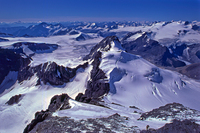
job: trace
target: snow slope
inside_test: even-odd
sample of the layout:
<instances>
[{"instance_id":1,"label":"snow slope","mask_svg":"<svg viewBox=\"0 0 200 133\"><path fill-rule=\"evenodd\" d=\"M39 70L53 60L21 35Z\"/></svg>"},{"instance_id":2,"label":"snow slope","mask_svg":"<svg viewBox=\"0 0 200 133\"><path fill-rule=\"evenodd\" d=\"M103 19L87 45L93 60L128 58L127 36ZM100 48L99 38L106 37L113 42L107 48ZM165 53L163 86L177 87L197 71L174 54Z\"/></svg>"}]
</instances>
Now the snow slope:
<instances>
[{"instance_id":1,"label":"snow slope","mask_svg":"<svg viewBox=\"0 0 200 133\"><path fill-rule=\"evenodd\" d=\"M106 76L110 85L110 92L104 96L102 104L109 108L106 108L70 100L71 109L58 111L52 115L62 117L69 116L75 119L82 119L106 117L116 113L130 118L128 124L136 126L143 130L148 123L153 128L157 128L163 126L167 121L137 121L141 114L168 103L177 102L193 109L200 110L199 102L200 88L200 83L176 72L160 68L159 68L137 55L126 53L117 40L111 42L111 49L108 51L102 51L102 58L99 68L102 69ZM13 85L3 93L0 96L0 133L15 132L22 132L26 126L34 117L35 112L47 109L51 98L55 95L66 93L73 99L80 93L84 93L89 79L92 68L91 63L85 71L79 71L75 78L71 82L67 83L62 86L53 86L49 84L36 86L37 78L36 74L32 78L21 83L15 82L17 72L10 72L4 81L5 83L11 80ZM28 38L22 37L6 37L10 41L0 42L0 47L7 47L18 42L28 42L58 44L59 48L51 53L45 53L41 54L37 53L33 56L30 66L35 66L45 62L53 61L60 65L71 67L73 67L83 63L82 57L89 53L92 47L103 39L98 33L91 33L87 34L92 37L83 41L76 41L76 38L82 33L74 35L53 36L47 37L36 37ZM115 32L120 34L139 31L152 31L150 38L160 41L162 45L171 45L166 40L166 38L171 38L170 43L181 42L193 43L193 41L200 42L199 36L199 32L191 29L191 24L185 26L183 22L174 22L164 25L164 22L160 22L149 26L118 26L117 28L109 29L109 32ZM23 97L18 104L10 105L5 104L11 97L19 94L23 94ZM188 30L187 34L177 34L179 30ZM141 34L138 34L128 39L133 40L141 36ZM5 85L3 83L0 87ZM91 26L95 26L93 23ZM91 29L90 27L86 29Z\"/></svg>"}]
</instances>

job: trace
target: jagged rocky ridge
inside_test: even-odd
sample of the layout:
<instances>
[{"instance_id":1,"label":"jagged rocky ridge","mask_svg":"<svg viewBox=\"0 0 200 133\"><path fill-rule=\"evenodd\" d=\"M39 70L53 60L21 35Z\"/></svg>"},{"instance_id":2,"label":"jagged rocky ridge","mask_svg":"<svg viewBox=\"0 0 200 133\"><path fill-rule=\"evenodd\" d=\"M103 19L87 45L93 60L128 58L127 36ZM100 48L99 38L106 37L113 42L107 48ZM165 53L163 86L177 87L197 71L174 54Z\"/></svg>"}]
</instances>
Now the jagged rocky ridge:
<instances>
[{"instance_id":1,"label":"jagged rocky ridge","mask_svg":"<svg viewBox=\"0 0 200 133\"><path fill-rule=\"evenodd\" d=\"M146 130L143 130L139 133L199 133L200 131L200 125L190 120L184 120L182 121L174 119L172 123L168 123L166 124L162 127L158 129L156 129L150 128Z\"/></svg>"},{"instance_id":2,"label":"jagged rocky ridge","mask_svg":"<svg viewBox=\"0 0 200 133\"><path fill-rule=\"evenodd\" d=\"M82 59L89 61L93 67L90 74L90 79L87 83L87 88L84 94L80 93L76 98L77 101L89 103L98 105L98 102L103 95L109 92L110 88L109 84L107 81L107 77L106 77L104 72L99 68L99 66L101 62L102 55L101 51L109 51L111 47L111 42L115 40L118 41L117 37L115 36L110 36L112 37L107 37L94 47L93 48L89 54ZM80 121L83 123L77 122L76 122L72 119L67 118L69 117L53 117L49 115L49 109L48 112L43 112L42 110L39 114L41 113L41 115L37 115L35 121L43 121L42 123L34 124L33 128L28 128L32 130L28 130L34 132L36 131L45 132L44 130L48 130L49 131L54 129L59 132L70 131L76 130L77 132L82 130L83 129L90 131L89 129L82 124L86 122L89 120ZM152 72L149 73L143 76L148 77L150 81L160 83L158 82L162 82L162 78L158 70L152 69ZM70 126L65 124L70 122L77 126L77 124L82 128L78 129L75 127L68 127ZM51 125L56 123L61 123L63 124L59 124L59 129L56 127L52 128L48 128L50 124ZM87 124L92 124L94 120L95 124L96 122L95 118ZM53 73L55 73L55 77L59 75L58 73L57 75L55 69L53 69ZM41 66L37 69L40 70L44 68L42 67L46 68L46 66ZM55 109L54 109L50 112L54 112L58 109L56 106L52 105L53 106L57 108ZM183 107L178 104L174 107L181 108ZM93 130L96 131L96 127L90 127L95 129ZM107 126L103 128L107 131ZM178 109L176 116L180 111ZM51 104L53 103L54 100L51 100ZM180 110L184 110L186 108L184 108ZM113 131L110 128L109 131ZM60 109L62 109L62 106L61 108L59 104ZM58 99L56 98L51 98L54 99ZM113 130L115 129L112 126ZM69 105L66 106L69 107ZM35 123L34 120L33 123ZM42 128L45 127L47 128Z\"/></svg>"},{"instance_id":3,"label":"jagged rocky ridge","mask_svg":"<svg viewBox=\"0 0 200 133\"><path fill-rule=\"evenodd\" d=\"M88 63L84 63L83 65L80 65L75 68L71 68L57 65L55 62L46 62L46 63L38 65L39 66L32 67L28 66L20 70L18 76L18 82L22 82L22 81L30 79L34 74L36 74L38 78L37 85L40 85L41 83L41 82L45 84L49 83L51 85L62 85L65 83L70 82L70 80L76 76L76 72L79 70L83 70L87 67Z\"/></svg>"},{"instance_id":4,"label":"jagged rocky ridge","mask_svg":"<svg viewBox=\"0 0 200 133\"><path fill-rule=\"evenodd\" d=\"M58 45L56 44L50 44L42 43L26 42L17 42L19 43L15 43L11 46L13 46L13 49L10 49L14 51L14 52L26 54L24 50L25 47L28 47L32 52L37 53L50 53L57 49L58 47Z\"/></svg>"},{"instance_id":5,"label":"jagged rocky ridge","mask_svg":"<svg viewBox=\"0 0 200 133\"><path fill-rule=\"evenodd\" d=\"M127 39L128 38L136 34L141 32L139 31L135 33L128 33L128 35L123 38L122 45L128 53L130 53L142 56L145 59L154 64L158 66L164 66L177 67L181 67L186 65L185 63L177 59L170 53L169 49L165 46L160 45L158 41L153 40L148 37L148 34L152 34L146 32L136 39L131 41L126 41Z\"/></svg>"},{"instance_id":6,"label":"jagged rocky ridge","mask_svg":"<svg viewBox=\"0 0 200 133\"><path fill-rule=\"evenodd\" d=\"M104 39L99 43L92 48L89 54L84 57L83 60L88 60L92 61L92 64L93 68L90 74L90 79L87 83L87 88L85 92L85 94L79 93L75 100L82 102L90 103L94 104L98 104L99 98L110 91L110 86L108 82L104 72L99 68L99 66L101 62L101 55L102 55L101 51L109 51L111 47L111 42L115 40L118 40L116 36L109 36L111 37L107 37Z\"/></svg>"},{"instance_id":7,"label":"jagged rocky ridge","mask_svg":"<svg viewBox=\"0 0 200 133\"><path fill-rule=\"evenodd\" d=\"M186 107L179 103L170 103L163 106L162 106L156 109L153 109L153 110L142 114L138 120L149 120L153 119L170 120L176 119L180 120L189 119L194 119L198 117L200 117L200 112L196 110L188 108L189 107Z\"/></svg>"},{"instance_id":8,"label":"jagged rocky ridge","mask_svg":"<svg viewBox=\"0 0 200 133\"><path fill-rule=\"evenodd\" d=\"M119 114L115 114L105 118L88 119L76 120L72 119L69 117L49 117L42 122L43 123L39 123L29 132L32 133L36 133L34 132L42 133L46 132L51 133L57 132L57 133L76 132L76 133L87 132L97 133L98 132L110 133L121 132L131 132L136 133L134 132L139 132L139 130L137 126L128 126L126 125L127 119L126 117L120 116Z\"/></svg>"},{"instance_id":9,"label":"jagged rocky ridge","mask_svg":"<svg viewBox=\"0 0 200 133\"><path fill-rule=\"evenodd\" d=\"M9 73L10 72L14 71L17 72L21 70L25 67L31 62L31 58L29 57L25 58L19 53L13 52L12 50L8 49L1 49L0 47L0 93L2 93L6 89L3 85L2 87L1 84L4 80L5 78Z\"/></svg>"},{"instance_id":10,"label":"jagged rocky ridge","mask_svg":"<svg viewBox=\"0 0 200 133\"><path fill-rule=\"evenodd\" d=\"M20 102L24 95L20 94L18 95L13 96L5 103L9 105L18 104Z\"/></svg>"},{"instance_id":11,"label":"jagged rocky ridge","mask_svg":"<svg viewBox=\"0 0 200 133\"><path fill-rule=\"evenodd\" d=\"M164 67L168 69L178 71L178 72L191 78L199 80L200 79L200 75L199 70L200 70L199 66L200 60L200 44L179 44L181 43L174 44L168 47L160 45L158 41L152 40L150 36L151 36L152 32L144 32L138 31L136 32L131 32L126 35L121 41L122 43L122 47L124 47L126 51L126 52L142 56L145 59L159 67ZM140 36L134 40L135 39L128 39L134 35L139 34L142 36ZM189 65L185 63L185 61L191 63Z\"/></svg>"},{"instance_id":12,"label":"jagged rocky ridge","mask_svg":"<svg viewBox=\"0 0 200 133\"><path fill-rule=\"evenodd\" d=\"M174 56L178 58L182 58L180 59L187 61L191 63L199 63L200 61L200 44L193 44L189 45L185 44L174 44L176 45L171 45L169 48Z\"/></svg>"},{"instance_id":13,"label":"jagged rocky ridge","mask_svg":"<svg viewBox=\"0 0 200 133\"><path fill-rule=\"evenodd\" d=\"M69 109L70 108L69 99L71 99L67 94L63 94L61 95L56 95L51 99L48 109L45 111L41 110L43 111L37 112L35 114L35 119L32 120L30 124L28 124L24 130L24 133L29 133L35 126L41 122L42 122L49 117L51 117L52 113L58 110L67 109Z\"/></svg>"}]
</instances>

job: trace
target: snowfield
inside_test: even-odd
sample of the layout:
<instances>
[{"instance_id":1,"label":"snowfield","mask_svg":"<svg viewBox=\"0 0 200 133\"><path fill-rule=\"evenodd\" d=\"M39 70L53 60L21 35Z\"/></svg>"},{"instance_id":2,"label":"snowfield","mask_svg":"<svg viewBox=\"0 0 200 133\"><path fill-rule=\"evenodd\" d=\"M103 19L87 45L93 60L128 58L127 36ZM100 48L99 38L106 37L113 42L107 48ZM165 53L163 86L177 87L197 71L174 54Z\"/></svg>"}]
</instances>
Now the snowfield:
<instances>
[{"instance_id":1,"label":"snowfield","mask_svg":"<svg viewBox=\"0 0 200 133\"><path fill-rule=\"evenodd\" d=\"M87 83L90 79L91 71L93 69L92 60L87 60L89 63L88 67L84 70L80 69L76 71L76 76L70 80L70 82L60 85L54 85L41 83L40 85L37 85L38 78L36 74L30 78L19 83L17 80L18 71L10 71L3 81L0 85L0 133L19 133L23 132L25 128L34 118L36 111L47 110L51 100L54 95L59 95L66 92L72 99L69 100L70 109L62 110L58 110L51 115L54 117L69 117L75 120L78 120L92 118L92 119L108 117L117 113L121 116L128 117L126 125L129 126L137 126L139 130L145 129L147 125L156 129L161 127L166 123L171 122L168 120L163 120L154 118L143 121L139 121L141 114L152 110L173 102L179 103L189 108L200 111L200 97L200 84L199 80L192 79L175 71L170 70L163 67L158 67L144 59L139 55L134 55L126 52L126 51L122 46L120 41L115 40L110 42L111 49L107 51L100 49L101 55L99 68L105 73L106 79L110 85L110 89L109 93L103 95L100 104L104 106L100 106L79 102L74 100L79 93L83 93L84 94L87 88ZM86 62L83 58L85 55L89 54L90 50L104 38L99 32L95 33L83 33L87 35L85 40L75 40L82 34L81 30L92 29L99 30L103 33L104 32L115 33L120 40L123 38L125 33L141 31L144 32L152 32L148 37L157 41L162 45L168 47L176 43L180 44L184 43L188 45L200 43L200 37L199 39L200 30L192 30L192 24L185 25L185 22L171 22L167 24L164 22L159 22L151 25L141 26L118 26L118 28L109 29L100 27L95 29L96 24L94 23L87 26L83 26L79 33L74 35L67 34L63 35L43 37L3 37L9 40L0 42L0 47L3 49L12 49L12 44L20 42L31 42L38 43L57 44L58 48L55 50L50 49L50 52L39 51L33 52L27 46L23 46L23 50L26 55L31 55L32 60L29 66L32 67L48 62L54 62L61 66L73 68ZM21 94L22 96L19 102L12 105L5 104L12 97ZM135 40L143 35L141 32L129 37L127 41ZM57 72L58 77L62 77L59 71ZM51 26L46 28L53 30ZM195 119L199 122L199 116ZM55 33L59 32L55 30Z\"/></svg>"}]
</instances>

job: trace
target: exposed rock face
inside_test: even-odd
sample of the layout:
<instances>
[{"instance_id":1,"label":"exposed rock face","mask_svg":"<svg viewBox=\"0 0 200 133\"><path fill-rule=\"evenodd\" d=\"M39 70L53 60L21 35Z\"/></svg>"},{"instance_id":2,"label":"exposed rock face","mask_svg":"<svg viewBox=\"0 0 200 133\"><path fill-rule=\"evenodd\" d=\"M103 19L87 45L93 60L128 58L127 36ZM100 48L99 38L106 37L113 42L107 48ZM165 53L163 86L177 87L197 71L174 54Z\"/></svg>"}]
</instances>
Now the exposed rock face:
<instances>
[{"instance_id":1,"label":"exposed rock face","mask_svg":"<svg viewBox=\"0 0 200 133\"><path fill-rule=\"evenodd\" d=\"M8 39L0 38L0 42L9 41Z\"/></svg>"},{"instance_id":2,"label":"exposed rock face","mask_svg":"<svg viewBox=\"0 0 200 133\"><path fill-rule=\"evenodd\" d=\"M83 34L82 34L76 38L76 41L82 41L86 40Z\"/></svg>"},{"instance_id":3,"label":"exposed rock face","mask_svg":"<svg viewBox=\"0 0 200 133\"><path fill-rule=\"evenodd\" d=\"M143 113L138 120L145 120L154 118L155 119L167 120L170 119L178 119L182 120L187 119L192 119L194 117L198 117L200 116L200 112L196 110L188 108L189 107L185 107L181 104L177 103L172 103L168 104L164 105L166 106L162 106L149 112Z\"/></svg>"},{"instance_id":4,"label":"exposed rock face","mask_svg":"<svg viewBox=\"0 0 200 133\"><path fill-rule=\"evenodd\" d=\"M197 30L199 30L199 26L195 25L194 26L193 24L192 29L196 31Z\"/></svg>"},{"instance_id":5,"label":"exposed rock face","mask_svg":"<svg viewBox=\"0 0 200 133\"><path fill-rule=\"evenodd\" d=\"M23 46L27 46L29 49L35 53L50 53L58 48L58 45L56 44L50 44L42 43L26 42L17 42L19 43L14 43L13 45L14 49L12 49L16 52L19 51L23 51Z\"/></svg>"},{"instance_id":6,"label":"exposed rock face","mask_svg":"<svg viewBox=\"0 0 200 133\"><path fill-rule=\"evenodd\" d=\"M191 78L195 79L200 80L200 63L193 63L195 64L188 65L184 67L178 68L177 67L178 72L183 74L190 78Z\"/></svg>"},{"instance_id":7,"label":"exposed rock face","mask_svg":"<svg viewBox=\"0 0 200 133\"><path fill-rule=\"evenodd\" d=\"M190 45L187 45L185 49L184 48L182 58L187 61L191 63L200 63L199 50L200 52L200 44L194 44Z\"/></svg>"},{"instance_id":8,"label":"exposed rock face","mask_svg":"<svg viewBox=\"0 0 200 133\"><path fill-rule=\"evenodd\" d=\"M75 35L80 33L78 32L73 30L73 31L70 32L69 35Z\"/></svg>"},{"instance_id":9,"label":"exposed rock face","mask_svg":"<svg viewBox=\"0 0 200 133\"><path fill-rule=\"evenodd\" d=\"M12 96L9 100L9 101L6 102L6 104L11 105L19 103L22 99L23 95L19 94L19 95Z\"/></svg>"},{"instance_id":10,"label":"exposed rock face","mask_svg":"<svg viewBox=\"0 0 200 133\"><path fill-rule=\"evenodd\" d=\"M51 113L47 111L43 111L43 110L40 112L36 112L35 115L35 119L32 120L30 124L28 124L26 128L25 128L23 133L28 133L39 123L43 121L50 115L51 115Z\"/></svg>"},{"instance_id":11,"label":"exposed rock face","mask_svg":"<svg viewBox=\"0 0 200 133\"><path fill-rule=\"evenodd\" d=\"M35 126L41 122L42 122L49 117L51 117L53 111L54 113L56 110L63 109L69 109L70 107L69 101L70 97L66 94L62 94L60 95L56 95L52 98L49 106L47 110L45 111L41 110L43 111L37 112L35 114L35 119L32 120L30 124L29 123L25 129L24 128L24 133L29 133Z\"/></svg>"},{"instance_id":12,"label":"exposed rock face","mask_svg":"<svg viewBox=\"0 0 200 133\"><path fill-rule=\"evenodd\" d=\"M90 79L87 83L87 88L85 92L85 94L80 93L75 99L78 101L83 102L95 104L98 104L99 98L110 91L110 86L106 78L105 74L99 67L99 66L101 62L101 55L102 55L101 51L109 51L111 47L111 42L114 41L119 41L117 37L115 36L109 36L111 37L107 37L91 49L90 53L83 58L83 60L93 60L92 64L93 66L93 68L90 75Z\"/></svg>"},{"instance_id":13,"label":"exposed rock face","mask_svg":"<svg viewBox=\"0 0 200 133\"><path fill-rule=\"evenodd\" d=\"M109 92L109 83L104 79L108 78L106 77L104 72L99 68L100 63L101 53L99 50L98 52L94 53L93 57L94 59L93 63L92 61L93 68L90 75L90 79L87 83L87 88L85 92L85 94L78 94L78 96L76 98L77 101L89 103L97 104L98 98Z\"/></svg>"},{"instance_id":14,"label":"exposed rock face","mask_svg":"<svg viewBox=\"0 0 200 133\"><path fill-rule=\"evenodd\" d=\"M158 68L152 68L152 71L144 75L144 77L145 77L150 81L157 83L162 83L163 77L161 76Z\"/></svg>"},{"instance_id":15,"label":"exposed rock face","mask_svg":"<svg viewBox=\"0 0 200 133\"><path fill-rule=\"evenodd\" d=\"M178 58L182 57L180 58L191 63L199 63L200 61L200 44L194 44L190 45L184 44L179 45L181 44L175 44L177 45L170 46L169 49L171 50L174 57Z\"/></svg>"},{"instance_id":16,"label":"exposed rock face","mask_svg":"<svg viewBox=\"0 0 200 133\"><path fill-rule=\"evenodd\" d=\"M25 67L30 63L31 58L23 58L20 54L16 53L11 50L7 49L1 49L0 47L0 84L2 83L5 77L6 76L7 76L10 71L19 71Z\"/></svg>"},{"instance_id":17,"label":"exposed rock face","mask_svg":"<svg viewBox=\"0 0 200 133\"><path fill-rule=\"evenodd\" d=\"M115 41L113 40L119 41L117 37L115 36L110 36L103 39L103 40L92 48L89 54L84 57L83 60L94 59L94 57L96 56L95 52L96 53L99 51L109 51L111 47L111 41Z\"/></svg>"},{"instance_id":18,"label":"exposed rock face","mask_svg":"<svg viewBox=\"0 0 200 133\"><path fill-rule=\"evenodd\" d=\"M19 72L18 77L18 81L21 82L28 79L34 75L36 72L37 77L39 78L37 83L38 85L41 84L41 80L44 84L50 83L48 84L55 85L63 85L65 83L70 82L71 79L75 76L76 76L76 71L79 69L85 69L87 67L88 63L84 63L83 65L80 65L75 68L71 68L57 65L55 62L50 62L52 63L47 62L46 63L38 65L39 66L33 67L28 66L20 71Z\"/></svg>"},{"instance_id":19,"label":"exposed rock face","mask_svg":"<svg viewBox=\"0 0 200 133\"><path fill-rule=\"evenodd\" d=\"M87 39L91 39L93 37L88 36L90 35L84 34L83 33L81 34L77 37L76 36L76 41L83 41Z\"/></svg>"},{"instance_id":20,"label":"exposed rock face","mask_svg":"<svg viewBox=\"0 0 200 133\"><path fill-rule=\"evenodd\" d=\"M67 117L50 117L48 118L44 121L40 123L38 123L32 131L29 132L32 133L56 133L67 133L65 132L74 133L89 132L96 133L101 132L105 133L124 132L134 132L132 133L139 132L139 131L138 127L134 126L129 126L126 124L127 118L127 117L120 116L119 114L115 114L105 118L88 119L80 120L75 120L71 118Z\"/></svg>"},{"instance_id":21,"label":"exposed rock face","mask_svg":"<svg viewBox=\"0 0 200 133\"><path fill-rule=\"evenodd\" d=\"M49 106L48 109L50 112L54 112L59 109L61 109L59 110L67 109L71 108L69 104L69 100L70 98L67 94L64 94L60 95L56 95L52 98Z\"/></svg>"},{"instance_id":22,"label":"exposed rock face","mask_svg":"<svg viewBox=\"0 0 200 133\"><path fill-rule=\"evenodd\" d=\"M173 122L168 124L164 124L166 125L156 130L155 129L151 129L151 128L148 130L143 130L139 133L199 133L200 131L200 125L195 123L195 122L190 121L192 120L185 120L181 121L177 120L173 120Z\"/></svg>"},{"instance_id":23,"label":"exposed rock face","mask_svg":"<svg viewBox=\"0 0 200 133\"><path fill-rule=\"evenodd\" d=\"M142 33L141 29L140 31L133 32L129 32L126 36L125 35L121 41L122 43L126 43L128 38L130 38L130 37L139 33Z\"/></svg>"},{"instance_id":24,"label":"exposed rock face","mask_svg":"<svg viewBox=\"0 0 200 133\"><path fill-rule=\"evenodd\" d=\"M130 53L142 56L145 59L154 64L158 66L167 66L178 67L185 66L185 63L176 59L169 51L167 47L163 46L160 45L157 41L149 39L148 37L148 33L145 33L140 37L135 40L123 43L122 45L128 53Z\"/></svg>"}]
</instances>

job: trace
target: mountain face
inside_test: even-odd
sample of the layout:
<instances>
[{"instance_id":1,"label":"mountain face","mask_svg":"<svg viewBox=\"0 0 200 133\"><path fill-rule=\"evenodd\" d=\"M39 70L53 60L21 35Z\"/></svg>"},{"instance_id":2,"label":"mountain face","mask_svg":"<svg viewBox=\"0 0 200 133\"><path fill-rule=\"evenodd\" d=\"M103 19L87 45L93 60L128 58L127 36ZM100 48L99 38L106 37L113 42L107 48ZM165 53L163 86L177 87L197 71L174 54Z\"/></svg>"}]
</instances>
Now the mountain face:
<instances>
[{"instance_id":1,"label":"mountain face","mask_svg":"<svg viewBox=\"0 0 200 133\"><path fill-rule=\"evenodd\" d=\"M34 25L27 27L29 28L19 30L19 31L14 32L16 33L12 33L16 36L32 37L40 37L38 36L46 37L52 35L63 35L69 32L70 30L65 28L63 25L59 24L54 25L45 23L44 21L43 23L41 23L38 25Z\"/></svg>"},{"instance_id":2,"label":"mountain face","mask_svg":"<svg viewBox=\"0 0 200 133\"><path fill-rule=\"evenodd\" d=\"M0 68L1 66L0 73L0 93L1 93L6 89L7 89L13 85L14 82L15 84L16 79L14 78L14 74L13 76L13 80L12 78L8 79L6 79L6 76L10 73L14 72L18 72L19 71L25 67L30 63L31 59L32 58L25 58L20 55L21 54L16 53L9 49L0 49Z\"/></svg>"},{"instance_id":3,"label":"mountain face","mask_svg":"<svg viewBox=\"0 0 200 133\"><path fill-rule=\"evenodd\" d=\"M63 25L42 23L38 25L31 26L16 33L15 37L3 37L6 41L0 42L0 119L0 132L22 132L26 133L43 132L175 132L181 130L191 132L199 130L199 113L200 109L199 102L200 89L199 76L199 50L199 30L195 27L200 25L196 22L157 22L151 23L117 22L87 23L78 23L68 24Z\"/></svg>"},{"instance_id":4,"label":"mountain face","mask_svg":"<svg viewBox=\"0 0 200 133\"><path fill-rule=\"evenodd\" d=\"M39 53L51 53L58 48L58 45L56 44L50 44L42 43L26 42L17 42L19 43L14 43L10 49L14 51L15 52L20 53L20 52L28 55L31 54L30 52L31 50L33 55L35 53L41 54Z\"/></svg>"},{"instance_id":5,"label":"mountain face","mask_svg":"<svg viewBox=\"0 0 200 133\"><path fill-rule=\"evenodd\" d=\"M21 26L14 26L10 27L0 27L0 31L1 33L12 34L20 30L22 30L26 28L27 27Z\"/></svg>"},{"instance_id":6,"label":"mountain face","mask_svg":"<svg viewBox=\"0 0 200 133\"><path fill-rule=\"evenodd\" d=\"M10 41L8 39L0 38L0 42L5 41Z\"/></svg>"},{"instance_id":7,"label":"mountain face","mask_svg":"<svg viewBox=\"0 0 200 133\"><path fill-rule=\"evenodd\" d=\"M51 85L62 85L65 83L70 82L75 75L76 75L76 71L85 71L83 70L87 67L87 63L80 65L73 69L73 68L66 67L57 65L55 62L46 62L46 63L38 65L39 66L32 67L28 66L20 70L18 74L18 82L21 82L25 80L29 79L35 74L36 74L38 78L37 83L37 85L43 84L47 84L48 83Z\"/></svg>"},{"instance_id":8,"label":"mountain face","mask_svg":"<svg viewBox=\"0 0 200 133\"><path fill-rule=\"evenodd\" d=\"M126 42L122 45L128 53L137 54L135 55L140 55L145 59L156 65L161 66L171 66L176 68L177 67L185 66L186 64L183 62L173 57L173 54L171 54L168 48L159 44L160 43L156 41L149 38L148 37L148 33L143 33L142 35L135 40L133 41ZM129 36L133 35L137 34L138 32L134 33L129 33L129 35L128 37L123 38L123 42L124 41L129 38Z\"/></svg>"}]
</instances>

